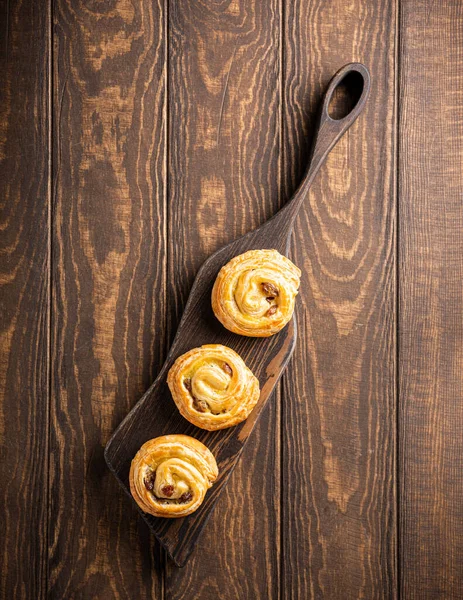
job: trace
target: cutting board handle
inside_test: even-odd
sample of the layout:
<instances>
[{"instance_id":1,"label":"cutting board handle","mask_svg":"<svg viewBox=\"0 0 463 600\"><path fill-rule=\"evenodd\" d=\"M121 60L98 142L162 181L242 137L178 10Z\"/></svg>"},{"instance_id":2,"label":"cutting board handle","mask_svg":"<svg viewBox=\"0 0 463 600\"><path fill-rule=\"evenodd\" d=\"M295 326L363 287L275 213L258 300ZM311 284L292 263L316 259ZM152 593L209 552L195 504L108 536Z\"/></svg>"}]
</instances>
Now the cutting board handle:
<instances>
[{"instance_id":1,"label":"cutting board handle","mask_svg":"<svg viewBox=\"0 0 463 600\"><path fill-rule=\"evenodd\" d=\"M341 68L332 78L327 88L320 106L319 112L307 169L303 178L293 197L273 219L281 221L280 237L281 246L288 247L294 221L315 177L330 151L356 120L363 110L369 95L371 84L370 74L366 66L360 63L350 63ZM349 98L353 104L346 114L339 116L330 114L330 107L339 87L345 87Z\"/></svg>"}]
</instances>

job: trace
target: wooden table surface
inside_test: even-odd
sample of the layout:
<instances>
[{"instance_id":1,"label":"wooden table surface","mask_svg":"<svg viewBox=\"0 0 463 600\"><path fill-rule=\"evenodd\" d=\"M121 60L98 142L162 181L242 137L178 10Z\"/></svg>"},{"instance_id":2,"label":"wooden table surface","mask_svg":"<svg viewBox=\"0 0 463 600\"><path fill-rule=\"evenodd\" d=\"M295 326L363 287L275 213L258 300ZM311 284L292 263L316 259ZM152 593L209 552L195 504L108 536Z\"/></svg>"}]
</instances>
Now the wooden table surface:
<instances>
[{"instance_id":1,"label":"wooden table surface","mask_svg":"<svg viewBox=\"0 0 463 600\"><path fill-rule=\"evenodd\" d=\"M205 0L1 0L0 191L1 207L0 418L0 597L7 599L335 599L463 599L463 2L457 0ZM304 274L297 306L299 333L296 351L282 382L263 415L186 568L178 569L166 558L105 465L102 451L111 433L157 375L174 334L197 269L210 252L268 219L292 194L305 168L319 95L334 72L347 61L363 61L372 72L372 92L366 111L331 154L300 214L290 254Z\"/></svg>"}]
</instances>

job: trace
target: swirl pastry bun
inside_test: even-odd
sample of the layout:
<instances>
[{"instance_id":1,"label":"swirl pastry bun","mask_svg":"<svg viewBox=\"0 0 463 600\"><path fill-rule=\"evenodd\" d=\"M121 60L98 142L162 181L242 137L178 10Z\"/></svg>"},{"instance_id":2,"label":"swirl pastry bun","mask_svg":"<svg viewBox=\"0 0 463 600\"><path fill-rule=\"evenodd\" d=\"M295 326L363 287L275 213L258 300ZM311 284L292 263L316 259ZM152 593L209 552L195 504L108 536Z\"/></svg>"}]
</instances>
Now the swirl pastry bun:
<instances>
[{"instance_id":1,"label":"swirl pastry bun","mask_svg":"<svg viewBox=\"0 0 463 600\"><path fill-rule=\"evenodd\" d=\"M203 346L191 350L178 358L169 371L167 381L174 400L181 414L194 425L211 431L231 427L246 419L258 401L260 393L258 380L248 368L238 354L226 346L212 344Z\"/></svg>"},{"instance_id":2,"label":"swirl pastry bun","mask_svg":"<svg viewBox=\"0 0 463 600\"><path fill-rule=\"evenodd\" d=\"M147 441L140 449L132 461L129 477L130 489L133 497L141 509L146 513L159 517L175 518L183 517L192 513L201 505L207 491L212 485L218 474L218 470L215 458L206 446L194 438L184 435L167 435Z\"/></svg>"},{"instance_id":3,"label":"swirl pastry bun","mask_svg":"<svg viewBox=\"0 0 463 600\"><path fill-rule=\"evenodd\" d=\"M232 259L220 270L212 290L212 306L215 316L228 330L241 335L252 337L268 337L280 331L290 320L293 314L296 296L299 288L301 271L286 257L281 255L277 250L251 250Z\"/></svg>"}]
</instances>

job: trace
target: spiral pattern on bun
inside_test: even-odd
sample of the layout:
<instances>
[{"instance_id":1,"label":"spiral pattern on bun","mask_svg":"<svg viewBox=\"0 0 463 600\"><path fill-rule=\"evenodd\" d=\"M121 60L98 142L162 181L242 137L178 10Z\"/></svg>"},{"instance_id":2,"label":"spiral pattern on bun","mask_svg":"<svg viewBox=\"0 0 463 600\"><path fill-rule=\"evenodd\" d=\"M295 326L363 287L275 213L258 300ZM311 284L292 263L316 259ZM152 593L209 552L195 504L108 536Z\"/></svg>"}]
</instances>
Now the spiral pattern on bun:
<instances>
[{"instance_id":1,"label":"spiral pattern on bun","mask_svg":"<svg viewBox=\"0 0 463 600\"><path fill-rule=\"evenodd\" d=\"M293 314L296 296L299 288L301 271L287 258L275 250L252 250L234 258L221 269L215 282L212 293L212 308L217 318L228 330L241 335L252 337L268 337L280 331L290 320Z\"/></svg>"},{"instance_id":2,"label":"spiral pattern on bun","mask_svg":"<svg viewBox=\"0 0 463 600\"><path fill-rule=\"evenodd\" d=\"M192 513L201 505L207 492L219 474L215 458L206 446L194 438L184 435L167 435L147 441L137 453L132 462L129 476L130 488L133 497L139 506L144 512L155 516L171 518L183 517Z\"/></svg>"},{"instance_id":3,"label":"spiral pattern on bun","mask_svg":"<svg viewBox=\"0 0 463 600\"><path fill-rule=\"evenodd\" d=\"M181 414L194 425L211 431L230 427L246 419L258 401L260 393L258 380L248 368L237 353L223 345L212 344L193 349L178 358L170 369L167 380L174 400Z\"/></svg>"}]
</instances>

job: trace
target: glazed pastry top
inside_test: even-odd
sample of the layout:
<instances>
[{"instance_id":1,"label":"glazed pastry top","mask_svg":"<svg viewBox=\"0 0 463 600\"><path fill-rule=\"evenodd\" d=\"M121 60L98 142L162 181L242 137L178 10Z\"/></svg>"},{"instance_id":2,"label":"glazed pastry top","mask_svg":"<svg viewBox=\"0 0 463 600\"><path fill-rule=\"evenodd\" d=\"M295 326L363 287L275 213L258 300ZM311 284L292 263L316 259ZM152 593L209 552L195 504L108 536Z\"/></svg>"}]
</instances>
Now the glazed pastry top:
<instances>
[{"instance_id":1,"label":"glazed pastry top","mask_svg":"<svg viewBox=\"0 0 463 600\"><path fill-rule=\"evenodd\" d=\"M147 441L140 449L132 461L129 479L132 496L143 511L155 516L172 517L181 517L192 513L199 507L204 498L205 494L217 477L218 473L217 465L214 457L207 447L197 440L185 435L166 435Z\"/></svg>"},{"instance_id":2,"label":"glazed pastry top","mask_svg":"<svg viewBox=\"0 0 463 600\"><path fill-rule=\"evenodd\" d=\"M210 430L216 430L232 426L246 419L259 398L259 387L258 380L247 367L238 354L229 348L221 345L213 344L193 349L178 358L170 370L167 381L176 405L183 416L198 427Z\"/></svg>"},{"instance_id":3,"label":"glazed pastry top","mask_svg":"<svg viewBox=\"0 0 463 600\"><path fill-rule=\"evenodd\" d=\"M291 318L294 310L295 298L298 292L301 272L290 260L275 250L252 250L234 258L220 270L213 288L212 297L212 305L215 315L227 329L239 334L252 337L265 337L275 334L283 328Z\"/></svg>"}]
</instances>

